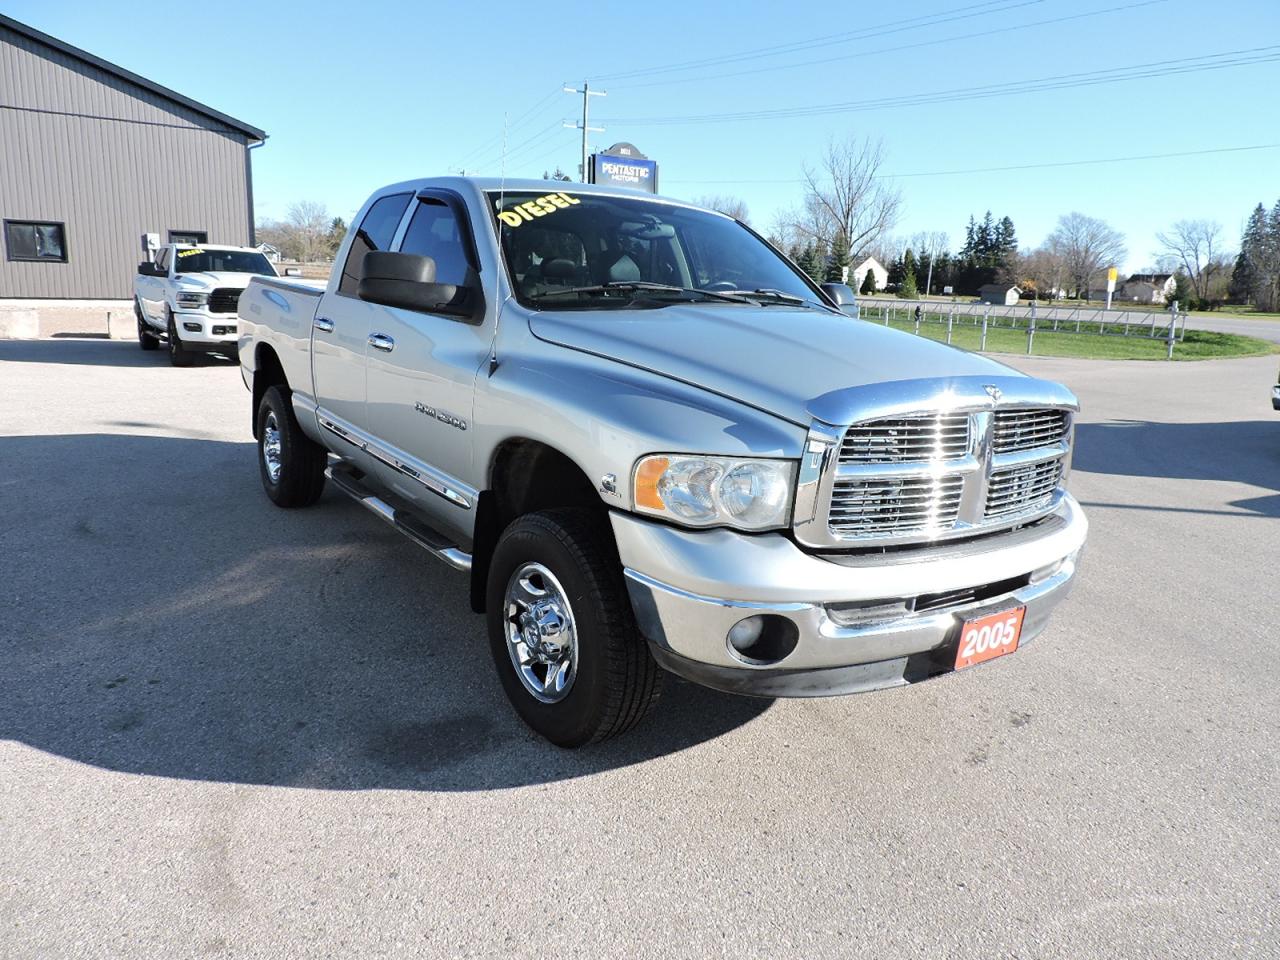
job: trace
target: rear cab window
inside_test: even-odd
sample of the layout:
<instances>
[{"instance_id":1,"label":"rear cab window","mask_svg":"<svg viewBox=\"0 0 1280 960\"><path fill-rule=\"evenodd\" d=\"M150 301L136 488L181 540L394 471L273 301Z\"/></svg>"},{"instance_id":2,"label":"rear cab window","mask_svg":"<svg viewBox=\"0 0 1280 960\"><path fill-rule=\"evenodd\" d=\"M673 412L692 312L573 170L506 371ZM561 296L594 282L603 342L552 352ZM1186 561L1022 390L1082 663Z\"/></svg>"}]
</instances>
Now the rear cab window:
<instances>
[{"instance_id":1,"label":"rear cab window","mask_svg":"<svg viewBox=\"0 0 1280 960\"><path fill-rule=\"evenodd\" d=\"M409 192L381 197L372 204L354 235L343 266L338 291L340 295L356 298L364 257L370 251L383 251L388 250L412 196Z\"/></svg>"}]
</instances>

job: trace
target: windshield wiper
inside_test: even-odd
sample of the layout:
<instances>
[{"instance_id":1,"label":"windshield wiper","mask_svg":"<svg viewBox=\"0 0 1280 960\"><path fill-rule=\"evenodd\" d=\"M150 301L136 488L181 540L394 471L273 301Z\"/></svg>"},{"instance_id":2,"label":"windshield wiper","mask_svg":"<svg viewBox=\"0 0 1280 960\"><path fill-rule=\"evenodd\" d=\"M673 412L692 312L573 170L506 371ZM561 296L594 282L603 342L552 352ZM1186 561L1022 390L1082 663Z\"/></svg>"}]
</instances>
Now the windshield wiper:
<instances>
[{"instance_id":1,"label":"windshield wiper","mask_svg":"<svg viewBox=\"0 0 1280 960\"><path fill-rule=\"evenodd\" d=\"M613 281L609 283L550 291L537 295L536 300L580 294L606 294L612 292L630 292L645 293L649 292L682 294L681 300L711 299L739 303L740 299L727 293L712 291L648 281Z\"/></svg>"},{"instance_id":2,"label":"windshield wiper","mask_svg":"<svg viewBox=\"0 0 1280 960\"><path fill-rule=\"evenodd\" d=\"M775 304L822 309L818 305L797 296L772 288L758 288L750 291L726 291L726 295L731 296L740 300L747 299L759 303L760 305Z\"/></svg>"}]
</instances>

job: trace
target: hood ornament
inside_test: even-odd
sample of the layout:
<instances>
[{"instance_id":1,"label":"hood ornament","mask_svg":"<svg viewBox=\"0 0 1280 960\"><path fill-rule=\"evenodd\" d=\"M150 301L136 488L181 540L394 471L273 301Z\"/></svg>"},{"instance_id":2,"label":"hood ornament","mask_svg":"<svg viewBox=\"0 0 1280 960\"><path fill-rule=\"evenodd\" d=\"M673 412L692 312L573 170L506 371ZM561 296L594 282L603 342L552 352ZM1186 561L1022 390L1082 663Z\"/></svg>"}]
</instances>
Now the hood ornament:
<instances>
[{"instance_id":1,"label":"hood ornament","mask_svg":"<svg viewBox=\"0 0 1280 960\"><path fill-rule=\"evenodd\" d=\"M999 403L1003 396L1002 391L995 385L988 384L983 386L985 391L995 403Z\"/></svg>"}]
</instances>

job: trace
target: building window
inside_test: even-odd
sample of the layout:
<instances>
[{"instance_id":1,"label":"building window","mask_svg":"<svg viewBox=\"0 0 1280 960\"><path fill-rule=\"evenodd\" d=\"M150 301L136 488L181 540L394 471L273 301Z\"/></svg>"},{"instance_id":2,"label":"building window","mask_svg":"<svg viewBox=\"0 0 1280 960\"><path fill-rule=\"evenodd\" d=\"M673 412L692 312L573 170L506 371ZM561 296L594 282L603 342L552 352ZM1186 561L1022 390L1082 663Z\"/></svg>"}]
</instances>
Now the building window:
<instances>
[{"instance_id":1,"label":"building window","mask_svg":"<svg viewBox=\"0 0 1280 960\"><path fill-rule=\"evenodd\" d=\"M30 261L67 262L67 249L65 239L65 224L58 222L41 222L4 220L4 228L7 259L11 261Z\"/></svg>"},{"instance_id":2,"label":"building window","mask_svg":"<svg viewBox=\"0 0 1280 960\"><path fill-rule=\"evenodd\" d=\"M202 245L208 243L208 236L207 231L170 230L168 235L170 244L189 244Z\"/></svg>"}]
</instances>

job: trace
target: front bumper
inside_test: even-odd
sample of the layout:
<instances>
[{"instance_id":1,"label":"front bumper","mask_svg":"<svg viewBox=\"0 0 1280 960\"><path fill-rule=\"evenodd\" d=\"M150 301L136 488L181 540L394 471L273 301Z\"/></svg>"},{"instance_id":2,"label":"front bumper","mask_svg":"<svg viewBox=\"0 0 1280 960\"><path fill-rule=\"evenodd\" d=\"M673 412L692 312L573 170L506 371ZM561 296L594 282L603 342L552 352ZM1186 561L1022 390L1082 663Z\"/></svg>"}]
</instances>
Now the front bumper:
<instances>
[{"instance_id":1,"label":"front bumper","mask_svg":"<svg viewBox=\"0 0 1280 960\"><path fill-rule=\"evenodd\" d=\"M615 512L611 517L636 618L658 662L674 673L719 690L763 696L818 696L866 691L910 683L950 671L962 621L993 612L1025 605L1020 646L1042 632L1052 609L1070 592L1088 523L1075 500L1066 495L1055 512L1034 527L969 542L900 552L826 559L803 551L783 535L744 535L725 530L689 531ZM757 614L784 618L794 624L797 641L791 653L771 663L747 662L730 647L728 633L740 620ZM928 597L931 606L918 612L909 608ZM889 605L907 600L907 608Z\"/></svg>"},{"instance_id":2,"label":"front bumper","mask_svg":"<svg viewBox=\"0 0 1280 960\"><path fill-rule=\"evenodd\" d=\"M236 314L210 314L195 312L174 312L174 323L183 347L193 351L203 350L230 354L234 356L238 351L238 318ZM192 325L198 329L191 329Z\"/></svg>"}]
</instances>

